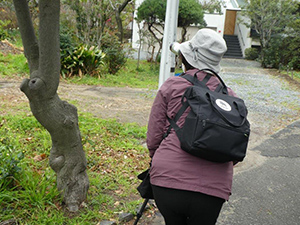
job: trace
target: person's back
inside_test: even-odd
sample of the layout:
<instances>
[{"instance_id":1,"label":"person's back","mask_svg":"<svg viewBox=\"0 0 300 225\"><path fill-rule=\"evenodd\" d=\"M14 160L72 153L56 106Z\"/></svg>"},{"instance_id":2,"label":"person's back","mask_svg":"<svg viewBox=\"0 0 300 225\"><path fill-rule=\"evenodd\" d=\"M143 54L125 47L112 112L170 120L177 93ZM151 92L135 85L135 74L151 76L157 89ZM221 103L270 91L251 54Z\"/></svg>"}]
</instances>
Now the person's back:
<instances>
[{"instance_id":1,"label":"person's back","mask_svg":"<svg viewBox=\"0 0 300 225\"><path fill-rule=\"evenodd\" d=\"M215 224L224 201L229 199L231 192L231 188L233 173L233 162L219 163L208 161L190 154L181 149L179 140L173 128L169 134L164 140L163 138L170 125L168 121L167 116L172 120L182 105L181 98L186 88L193 84L179 76L169 78L161 87L158 92L152 107L148 125L147 140L147 144L152 160L152 164L150 173L154 196L157 205L164 218L167 225L200 224L208 225ZM196 74L200 82L208 73L199 70L208 68L218 73L220 69L219 63L223 55L227 50L225 41L214 31L207 29L201 29L191 41L180 44L179 48L183 63L186 69L185 73L192 75ZM208 88L213 90L219 85L219 81L216 77L212 75L207 83ZM188 109L179 120L177 124L182 127L185 118L188 113ZM233 91L229 88L229 95L235 95Z\"/></svg>"}]
</instances>

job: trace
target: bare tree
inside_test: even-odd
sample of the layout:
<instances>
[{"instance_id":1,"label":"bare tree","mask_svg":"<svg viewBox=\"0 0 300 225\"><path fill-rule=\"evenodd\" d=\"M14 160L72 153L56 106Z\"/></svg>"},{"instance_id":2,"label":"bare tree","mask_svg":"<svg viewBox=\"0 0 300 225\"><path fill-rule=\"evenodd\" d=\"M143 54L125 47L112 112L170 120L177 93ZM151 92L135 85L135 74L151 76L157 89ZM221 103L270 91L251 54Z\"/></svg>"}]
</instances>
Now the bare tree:
<instances>
[{"instance_id":1,"label":"bare tree","mask_svg":"<svg viewBox=\"0 0 300 225\"><path fill-rule=\"evenodd\" d=\"M57 89L59 84L60 71L59 30L60 0L39 0L39 39L37 39L30 15L27 0L14 0L14 4L17 16L25 53L30 69L30 78L23 80L20 89L25 93L29 100L31 111L38 121L49 131L52 141L52 148L50 154L49 164L56 173L57 177L57 187L63 196L63 200L69 211L77 211L81 203L85 201L89 185L89 181L86 171L87 164L81 141L81 137L78 124L78 117L76 107L60 99L57 93Z\"/></svg>"}]
</instances>

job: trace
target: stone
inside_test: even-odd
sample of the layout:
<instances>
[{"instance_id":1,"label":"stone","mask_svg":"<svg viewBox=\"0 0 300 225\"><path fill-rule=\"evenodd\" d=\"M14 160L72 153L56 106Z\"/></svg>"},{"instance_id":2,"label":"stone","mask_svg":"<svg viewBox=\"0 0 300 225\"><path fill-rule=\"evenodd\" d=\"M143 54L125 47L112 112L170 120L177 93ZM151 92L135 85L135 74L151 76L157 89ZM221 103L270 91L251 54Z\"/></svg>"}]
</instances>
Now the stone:
<instances>
[{"instance_id":1,"label":"stone","mask_svg":"<svg viewBox=\"0 0 300 225\"><path fill-rule=\"evenodd\" d=\"M130 213L121 213L119 216L119 220L122 222L128 222L134 218L134 215Z\"/></svg>"},{"instance_id":2,"label":"stone","mask_svg":"<svg viewBox=\"0 0 300 225\"><path fill-rule=\"evenodd\" d=\"M2 222L0 222L0 225L18 225L17 221L14 219L10 219Z\"/></svg>"}]
</instances>

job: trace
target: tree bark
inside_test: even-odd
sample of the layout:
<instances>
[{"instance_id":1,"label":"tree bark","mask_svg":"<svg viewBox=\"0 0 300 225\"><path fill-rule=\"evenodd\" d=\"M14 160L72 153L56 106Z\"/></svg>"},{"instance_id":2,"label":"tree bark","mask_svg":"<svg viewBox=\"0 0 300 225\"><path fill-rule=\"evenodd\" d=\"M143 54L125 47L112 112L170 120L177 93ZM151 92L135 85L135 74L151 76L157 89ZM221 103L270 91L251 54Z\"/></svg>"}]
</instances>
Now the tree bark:
<instances>
[{"instance_id":1,"label":"tree bark","mask_svg":"<svg viewBox=\"0 0 300 225\"><path fill-rule=\"evenodd\" d=\"M181 36L181 43L185 42L186 41L187 27L182 27Z\"/></svg>"},{"instance_id":2,"label":"tree bark","mask_svg":"<svg viewBox=\"0 0 300 225\"><path fill-rule=\"evenodd\" d=\"M120 15L121 13L125 8L132 0L125 0L115 11L115 16L119 32L119 40L122 44L124 35L122 20Z\"/></svg>"},{"instance_id":3,"label":"tree bark","mask_svg":"<svg viewBox=\"0 0 300 225\"><path fill-rule=\"evenodd\" d=\"M89 183L88 177L86 171L87 164L81 141L81 137L79 128L77 111L76 107L66 102L61 100L57 94L57 89L59 84L60 70L60 52L59 29L60 0L39 0L39 7L40 18L39 29L39 41L37 41L30 16L28 7L27 0L14 0L15 7L24 48L25 55L28 61L30 70L30 79L24 79L20 87L21 91L25 93L29 100L31 111L38 121L47 129L51 136L52 142L49 163L51 167L55 172L57 176L57 187L63 196L63 200L69 211L77 211L81 203L86 200Z\"/></svg>"}]
</instances>

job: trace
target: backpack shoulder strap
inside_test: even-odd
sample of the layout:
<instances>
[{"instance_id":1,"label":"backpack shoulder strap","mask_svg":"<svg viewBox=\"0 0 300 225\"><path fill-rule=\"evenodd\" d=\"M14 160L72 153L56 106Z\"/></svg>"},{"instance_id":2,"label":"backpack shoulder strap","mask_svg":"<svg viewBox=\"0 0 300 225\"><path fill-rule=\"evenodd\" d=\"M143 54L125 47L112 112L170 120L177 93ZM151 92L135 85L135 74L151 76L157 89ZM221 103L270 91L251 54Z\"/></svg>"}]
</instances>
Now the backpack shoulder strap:
<instances>
[{"instance_id":1,"label":"backpack shoulder strap","mask_svg":"<svg viewBox=\"0 0 300 225\"><path fill-rule=\"evenodd\" d=\"M205 88L209 88L206 85L207 81L209 80L211 75L207 74L203 80L201 81L198 80L197 75L197 74L199 71L195 73L194 76L187 74L182 74L181 77L187 80L194 85L199 86Z\"/></svg>"},{"instance_id":2,"label":"backpack shoulder strap","mask_svg":"<svg viewBox=\"0 0 300 225\"><path fill-rule=\"evenodd\" d=\"M217 92L223 91L221 92L224 94L228 94L227 86L226 85L220 76L212 70L210 69L202 69L204 70L200 70L195 73L194 76L187 74L184 73L180 75L183 78L187 80L194 85L209 89L206 85L211 76L210 74L207 74L202 81L199 81L197 77L197 73L201 71L208 71L213 74L218 78L220 82L219 86L214 90Z\"/></svg>"},{"instance_id":3,"label":"backpack shoulder strap","mask_svg":"<svg viewBox=\"0 0 300 225\"><path fill-rule=\"evenodd\" d=\"M174 118L175 119L172 119L168 117L167 118L170 123L170 125L166 133L164 134L163 139L167 137L169 134L172 128L176 131L179 129L180 129L176 123L188 107L189 105L187 101L182 101L182 106L176 114ZM187 74L184 73L179 76L187 80L194 85L209 89L206 85L211 76L210 74L207 74L202 81L199 81L197 77L197 73L201 71L197 71L194 75L194 76ZM215 75L220 81L220 83L215 90L215 92L219 92L222 91L224 95L225 94L229 94L228 93L227 87L224 82L219 75L212 70L208 69L203 69L205 70L200 70L202 71L207 70L205 71L209 71Z\"/></svg>"},{"instance_id":4,"label":"backpack shoulder strap","mask_svg":"<svg viewBox=\"0 0 300 225\"><path fill-rule=\"evenodd\" d=\"M222 79L217 73L210 69L204 69L200 71L210 71L208 72L212 73L219 79L220 83L218 87L217 87L215 91L218 92L222 91L222 93L227 95L228 93L227 87L225 83Z\"/></svg>"},{"instance_id":5,"label":"backpack shoulder strap","mask_svg":"<svg viewBox=\"0 0 300 225\"><path fill-rule=\"evenodd\" d=\"M172 128L176 131L177 130L179 129L178 125L176 123L178 120L182 115L188 107L189 105L187 101L185 101L179 110L176 114L174 118L175 119L172 119L167 116L168 122L169 120L170 125L166 133L164 134L163 139L167 137L169 134Z\"/></svg>"}]
</instances>

